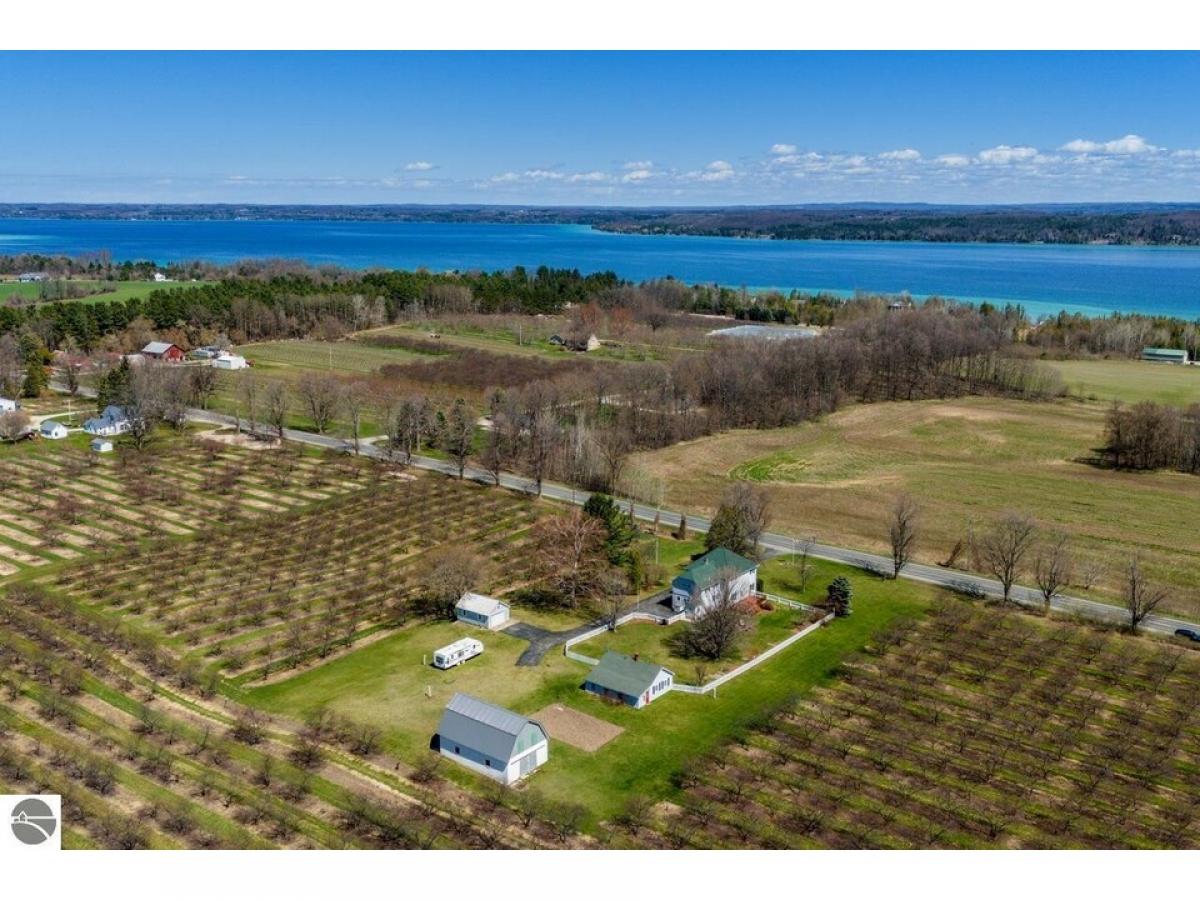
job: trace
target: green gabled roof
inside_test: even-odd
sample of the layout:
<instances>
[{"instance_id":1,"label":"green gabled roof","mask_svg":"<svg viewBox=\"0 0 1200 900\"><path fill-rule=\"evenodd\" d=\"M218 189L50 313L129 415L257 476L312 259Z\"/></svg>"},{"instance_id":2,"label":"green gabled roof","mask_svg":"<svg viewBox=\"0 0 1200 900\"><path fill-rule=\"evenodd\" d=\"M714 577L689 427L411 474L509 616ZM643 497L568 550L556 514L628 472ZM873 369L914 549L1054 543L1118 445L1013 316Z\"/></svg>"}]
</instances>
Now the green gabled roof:
<instances>
[{"instance_id":1,"label":"green gabled roof","mask_svg":"<svg viewBox=\"0 0 1200 900\"><path fill-rule=\"evenodd\" d=\"M663 667L657 664L635 660L629 656L609 650L604 655L588 676L588 681L600 687L630 696L639 696L653 685Z\"/></svg>"},{"instance_id":2,"label":"green gabled roof","mask_svg":"<svg viewBox=\"0 0 1200 900\"><path fill-rule=\"evenodd\" d=\"M718 579L721 573L728 571L739 575L757 568L757 564L723 547L718 547L691 563L675 580L689 583L688 590L703 590Z\"/></svg>"}]
</instances>

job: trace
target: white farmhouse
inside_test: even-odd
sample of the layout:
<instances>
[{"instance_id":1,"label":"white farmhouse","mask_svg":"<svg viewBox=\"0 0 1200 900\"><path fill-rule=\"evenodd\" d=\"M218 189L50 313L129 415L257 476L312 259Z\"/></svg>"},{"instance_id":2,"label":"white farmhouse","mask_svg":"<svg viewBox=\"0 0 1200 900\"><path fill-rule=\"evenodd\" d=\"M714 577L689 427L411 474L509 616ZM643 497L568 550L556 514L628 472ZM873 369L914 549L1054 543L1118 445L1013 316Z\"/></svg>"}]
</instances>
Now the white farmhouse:
<instances>
[{"instance_id":1,"label":"white farmhouse","mask_svg":"<svg viewBox=\"0 0 1200 900\"><path fill-rule=\"evenodd\" d=\"M672 581L671 590L672 609L677 612L686 611L700 615L720 600L727 581L730 598L734 604L755 593L757 585L757 564L723 547L718 547L693 562L678 576Z\"/></svg>"},{"instance_id":2,"label":"white farmhouse","mask_svg":"<svg viewBox=\"0 0 1200 900\"><path fill-rule=\"evenodd\" d=\"M85 432L92 435L104 437L114 437L129 432L131 427L128 415L123 407L109 404L99 416L86 420L83 427Z\"/></svg>"}]
</instances>

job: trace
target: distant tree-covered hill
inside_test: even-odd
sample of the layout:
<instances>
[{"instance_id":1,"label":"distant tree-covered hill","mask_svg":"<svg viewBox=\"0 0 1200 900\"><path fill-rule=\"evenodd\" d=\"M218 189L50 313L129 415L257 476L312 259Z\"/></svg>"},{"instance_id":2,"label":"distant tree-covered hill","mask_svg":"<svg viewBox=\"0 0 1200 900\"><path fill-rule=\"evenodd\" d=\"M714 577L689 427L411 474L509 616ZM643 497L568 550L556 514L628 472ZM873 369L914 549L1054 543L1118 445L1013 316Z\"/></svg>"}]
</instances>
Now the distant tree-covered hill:
<instances>
[{"instance_id":1,"label":"distant tree-covered hill","mask_svg":"<svg viewBox=\"0 0 1200 900\"><path fill-rule=\"evenodd\" d=\"M845 240L1083 244L1200 245L1200 204L1081 204L997 206L957 206L868 204L699 208L664 207L642 208L571 206L402 205L60 204L0 204L0 218L287 220L474 222L526 224L586 224L602 230L626 233L711 235L771 239Z\"/></svg>"}]
</instances>

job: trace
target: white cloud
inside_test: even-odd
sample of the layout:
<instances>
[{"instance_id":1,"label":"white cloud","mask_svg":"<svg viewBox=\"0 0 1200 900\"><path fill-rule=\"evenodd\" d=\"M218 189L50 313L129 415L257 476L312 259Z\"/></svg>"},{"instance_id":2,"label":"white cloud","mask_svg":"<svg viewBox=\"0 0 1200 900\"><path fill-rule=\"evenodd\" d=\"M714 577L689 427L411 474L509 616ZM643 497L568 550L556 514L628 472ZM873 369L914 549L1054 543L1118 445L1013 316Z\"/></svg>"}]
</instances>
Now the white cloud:
<instances>
[{"instance_id":1,"label":"white cloud","mask_svg":"<svg viewBox=\"0 0 1200 900\"><path fill-rule=\"evenodd\" d=\"M881 159L892 161L914 161L921 159L921 153L912 147L884 152L879 155Z\"/></svg>"},{"instance_id":2,"label":"white cloud","mask_svg":"<svg viewBox=\"0 0 1200 900\"><path fill-rule=\"evenodd\" d=\"M532 169L524 171L523 176L527 179L536 181L543 180L561 180L565 178L564 174L553 170L541 169Z\"/></svg>"},{"instance_id":3,"label":"white cloud","mask_svg":"<svg viewBox=\"0 0 1200 900\"><path fill-rule=\"evenodd\" d=\"M640 160L627 162L621 167L625 170L636 170L649 169L653 168L654 164L651 160Z\"/></svg>"},{"instance_id":4,"label":"white cloud","mask_svg":"<svg viewBox=\"0 0 1200 900\"><path fill-rule=\"evenodd\" d=\"M499 175L493 176L490 181L498 183L509 183L519 181L521 176L517 173L512 171L508 171Z\"/></svg>"},{"instance_id":5,"label":"white cloud","mask_svg":"<svg viewBox=\"0 0 1200 900\"><path fill-rule=\"evenodd\" d=\"M699 180L708 182L721 181L725 181L733 178L736 174L731 164L724 160L715 160L707 165L702 171L696 174Z\"/></svg>"},{"instance_id":6,"label":"white cloud","mask_svg":"<svg viewBox=\"0 0 1200 900\"><path fill-rule=\"evenodd\" d=\"M640 168L627 172L622 177L622 182L630 183L644 181L653 177L655 172L648 168Z\"/></svg>"},{"instance_id":7,"label":"white cloud","mask_svg":"<svg viewBox=\"0 0 1200 900\"><path fill-rule=\"evenodd\" d=\"M1039 156L1038 152L1035 148L1027 146L1011 146L1003 144L980 152L978 156L981 162L993 165L1007 165L1011 163L1031 161Z\"/></svg>"},{"instance_id":8,"label":"white cloud","mask_svg":"<svg viewBox=\"0 0 1200 900\"><path fill-rule=\"evenodd\" d=\"M422 161L414 161L406 164L404 167L405 171L420 172L432 170L435 166L431 162L420 160Z\"/></svg>"},{"instance_id":9,"label":"white cloud","mask_svg":"<svg viewBox=\"0 0 1200 900\"><path fill-rule=\"evenodd\" d=\"M793 144L779 143L775 143L770 148L770 154L778 156L785 156L797 154L797 146Z\"/></svg>"},{"instance_id":10,"label":"white cloud","mask_svg":"<svg viewBox=\"0 0 1200 900\"><path fill-rule=\"evenodd\" d=\"M610 176L603 172L597 171L582 173L576 173L569 176L566 180L573 183L602 182L608 181Z\"/></svg>"},{"instance_id":11,"label":"white cloud","mask_svg":"<svg viewBox=\"0 0 1200 900\"><path fill-rule=\"evenodd\" d=\"M1097 153L1119 155L1133 155L1154 152L1161 149L1149 143L1141 136L1134 134L1129 134L1117 139L1100 142L1082 139L1075 139L1062 146L1061 150L1074 153Z\"/></svg>"},{"instance_id":12,"label":"white cloud","mask_svg":"<svg viewBox=\"0 0 1200 900\"><path fill-rule=\"evenodd\" d=\"M970 158L964 155L958 154L944 154L938 156L935 161L942 166L952 168L962 168L970 165Z\"/></svg>"}]
</instances>

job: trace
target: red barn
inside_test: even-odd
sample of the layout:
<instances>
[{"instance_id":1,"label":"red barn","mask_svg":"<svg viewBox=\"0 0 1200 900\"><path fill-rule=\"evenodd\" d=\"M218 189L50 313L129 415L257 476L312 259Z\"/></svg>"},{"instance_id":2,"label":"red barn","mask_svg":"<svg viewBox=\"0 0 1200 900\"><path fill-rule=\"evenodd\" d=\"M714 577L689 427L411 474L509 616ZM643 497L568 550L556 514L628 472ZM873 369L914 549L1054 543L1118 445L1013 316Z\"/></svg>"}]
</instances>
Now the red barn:
<instances>
[{"instance_id":1,"label":"red barn","mask_svg":"<svg viewBox=\"0 0 1200 900\"><path fill-rule=\"evenodd\" d=\"M182 362L185 355L183 350L173 343L157 341L149 342L141 351L141 354L149 359L173 362Z\"/></svg>"}]
</instances>

